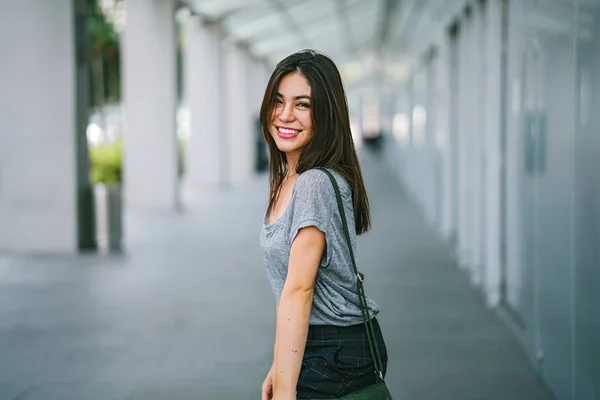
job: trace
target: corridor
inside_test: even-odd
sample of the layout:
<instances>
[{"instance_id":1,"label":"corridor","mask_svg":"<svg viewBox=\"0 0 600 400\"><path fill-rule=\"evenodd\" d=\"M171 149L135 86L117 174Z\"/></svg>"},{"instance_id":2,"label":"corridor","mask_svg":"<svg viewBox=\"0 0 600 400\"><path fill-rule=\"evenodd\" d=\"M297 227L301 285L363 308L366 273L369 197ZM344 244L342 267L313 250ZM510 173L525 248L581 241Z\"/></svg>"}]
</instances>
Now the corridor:
<instances>
[{"instance_id":1,"label":"corridor","mask_svg":"<svg viewBox=\"0 0 600 400\"><path fill-rule=\"evenodd\" d=\"M7 257L0 260L0 400L62 400L187 399L234 400L259 399L261 383L271 363L274 328L274 300L265 276L258 244L260 224L267 193L267 177L262 175L236 188L208 195L179 213L127 214L126 231L128 246L124 255L105 256ZM373 230L359 239L357 258L366 278L366 292L379 303L383 311L379 318L387 340L390 359L387 379L396 399L422 400L551 400L537 379L516 340L495 312L486 310L478 292L469 287L467 276L460 272L449 250L427 225L414 204L381 159L364 152L360 155L373 213Z\"/></svg>"}]
</instances>

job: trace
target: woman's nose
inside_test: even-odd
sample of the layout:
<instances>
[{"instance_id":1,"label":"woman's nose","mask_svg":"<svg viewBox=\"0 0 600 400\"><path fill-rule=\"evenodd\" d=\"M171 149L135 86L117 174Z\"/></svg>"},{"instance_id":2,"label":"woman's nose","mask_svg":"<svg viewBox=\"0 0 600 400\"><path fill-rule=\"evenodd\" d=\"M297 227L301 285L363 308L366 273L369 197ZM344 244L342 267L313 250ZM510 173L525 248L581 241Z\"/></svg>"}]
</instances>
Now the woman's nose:
<instances>
[{"instance_id":1,"label":"woman's nose","mask_svg":"<svg viewBox=\"0 0 600 400\"><path fill-rule=\"evenodd\" d=\"M294 116L293 109L291 106L287 106L282 107L279 117L282 121L289 121L293 120Z\"/></svg>"}]
</instances>

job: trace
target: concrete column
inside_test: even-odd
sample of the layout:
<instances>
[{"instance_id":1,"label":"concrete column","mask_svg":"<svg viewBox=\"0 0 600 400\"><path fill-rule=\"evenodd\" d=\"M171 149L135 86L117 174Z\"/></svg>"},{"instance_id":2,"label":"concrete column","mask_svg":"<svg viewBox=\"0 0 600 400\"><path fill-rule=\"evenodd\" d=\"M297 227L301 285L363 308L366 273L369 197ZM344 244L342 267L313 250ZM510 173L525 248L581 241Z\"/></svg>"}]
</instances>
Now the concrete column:
<instances>
[{"instance_id":1,"label":"concrete column","mask_svg":"<svg viewBox=\"0 0 600 400\"><path fill-rule=\"evenodd\" d=\"M499 305L502 268L501 267L501 233L502 229L501 212L501 139L502 115L501 98L502 84L502 5L500 0L488 1L485 9L487 32L484 37L485 43L485 54L484 58L487 62L487 74L485 82L486 108L486 115L484 123L486 168L485 185L486 198L485 209L486 222L484 235L486 249L484 262L485 266L483 281L488 306L494 306Z\"/></svg>"},{"instance_id":2,"label":"concrete column","mask_svg":"<svg viewBox=\"0 0 600 400\"><path fill-rule=\"evenodd\" d=\"M408 123L408 137L406 142L406 146L402 149L402 177L407 186L408 190L414 193L414 186L412 176L413 164L413 158L412 158L414 143L414 112L413 112L415 104L415 87L414 83L415 79L415 70L413 67L410 77L406 83L406 100Z\"/></svg>"},{"instance_id":3,"label":"concrete column","mask_svg":"<svg viewBox=\"0 0 600 400\"><path fill-rule=\"evenodd\" d=\"M85 130L77 129L83 124L78 120L77 103L85 104L85 98L78 99L78 71L76 54L84 54L76 51L75 12L76 2L71 0L48 1L42 0L0 2L0 104L0 251L47 253L72 253L77 251L79 239L78 196L79 188L77 166L82 147L85 155ZM87 163L82 163L83 173L87 175ZM88 208L86 216L92 212ZM86 60L81 56L80 63Z\"/></svg>"},{"instance_id":4,"label":"concrete column","mask_svg":"<svg viewBox=\"0 0 600 400\"><path fill-rule=\"evenodd\" d=\"M473 81L472 77L471 50L472 52L470 29L470 21L463 16L458 37L458 45L459 83L460 87L459 92L459 123L458 132L459 136L458 157L458 203L458 255L460 268L466 268L470 265L471 253L470 233L472 214L471 170L472 166L470 149L471 141L471 118L473 118L471 107L471 97Z\"/></svg>"},{"instance_id":5,"label":"concrete column","mask_svg":"<svg viewBox=\"0 0 600 400\"><path fill-rule=\"evenodd\" d=\"M428 219L426 196L427 178L426 160L424 156L426 153L426 139L427 117L426 87L427 79L425 65L420 63L413 76L412 99L412 146L410 147L409 158L411 179L413 191L425 213Z\"/></svg>"},{"instance_id":6,"label":"concrete column","mask_svg":"<svg viewBox=\"0 0 600 400\"><path fill-rule=\"evenodd\" d=\"M439 62L437 55L429 55L426 64L424 65L425 79L425 103L426 115L425 140L423 156L425 179L424 193L425 207L430 223L439 227L439 219L440 183L438 177L438 173L439 169L438 164L439 160L435 142L436 135L438 99L437 93L437 66Z\"/></svg>"},{"instance_id":7,"label":"concrete column","mask_svg":"<svg viewBox=\"0 0 600 400\"><path fill-rule=\"evenodd\" d=\"M258 116L270 74L271 71L268 71L262 62L262 61L255 59L251 60L251 71L250 75L251 93L252 100L251 106L255 112L256 116Z\"/></svg>"},{"instance_id":8,"label":"concrete column","mask_svg":"<svg viewBox=\"0 0 600 400\"><path fill-rule=\"evenodd\" d=\"M178 204L177 144L176 137L176 71L175 0L126 0L127 21L123 43L123 76L125 115L124 193L126 202L129 206L159 209L174 209Z\"/></svg>"},{"instance_id":9,"label":"concrete column","mask_svg":"<svg viewBox=\"0 0 600 400\"><path fill-rule=\"evenodd\" d=\"M259 115L262 102L269 76L266 76L266 71L263 65L256 58L248 58L249 64L248 62L249 69L248 73L249 97L250 116L252 125L253 144L255 150L254 157L264 157L269 154L266 145L262 140L260 134ZM257 166L256 162L257 158L253 159L253 167Z\"/></svg>"},{"instance_id":10,"label":"concrete column","mask_svg":"<svg viewBox=\"0 0 600 400\"><path fill-rule=\"evenodd\" d=\"M223 120L223 97L222 70L223 66L220 34L218 25L205 24L197 17L190 17L186 23L185 30L184 77L184 89L188 102L190 114L190 138L188 144L186 186L193 192L198 193L210 187L216 188L224 179L223 148L224 125Z\"/></svg>"},{"instance_id":11,"label":"concrete column","mask_svg":"<svg viewBox=\"0 0 600 400\"><path fill-rule=\"evenodd\" d=\"M464 112L466 127L465 156L467 160L466 177L466 199L467 205L465 239L465 254L464 263L469 272L471 283L476 286L480 281L480 271L477 265L477 261L479 248L478 244L480 239L477 234L477 230L481 207L480 202L480 194L478 188L478 181L480 165L478 161L479 153L479 137L482 133L478 131L479 107L478 100L480 64L478 41L478 3L473 3L471 9L471 13L466 23L467 27L467 44L465 57L468 63L468 78L466 82L467 95Z\"/></svg>"},{"instance_id":12,"label":"concrete column","mask_svg":"<svg viewBox=\"0 0 600 400\"><path fill-rule=\"evenodd\" d=\"M394 170L399 180L400 180L407 185L406 174L406 150L410 144L410 136L412 116L412 107L411 102L408 79L400 84L398 91L399 99L396 103L397 107L396 112L398 116L398 120L395 124L394 134L396 139L394 142L394 150L392 153L392 157L394 157Z\"/></svg>"},{"instance_id":13,"label":"concrete column","mask_svg":"<svg viewBox=\"0 0 600 400\"><path fill-rule=\"evenodd\" d=\"M461 190L459 177L460 169L460 156L461 136L460 132L461 116L461 105L462 77L460 67L460 58L461 52L460 37L454 33L447 38L447 54L448 66L446 70L448 74L447 84L448 96L448 149L449 159L448 163L449 173L449 193L450 199L448 203L449 216L448 221L448 236L452 247L458 252L460 251L459 240L460 216L460 196Z\"/></svg>"},{"instance_id":14,"label":"concrete column","mask_svg":"<svg viewBox=\"0 0 600 400\"><path fill-rule=\"evenodd\" d=\"M227 163L226 170L226 180L229 184L236 185L249 179L254 173L255 142L254 123L255 107L250 103L252 98L251 91L249 59L244 50L232 45L227 47L225 67L225 87L226 104L224 110L227 136L226 147L226 159Z\"/></svg>"},{"instance_id":15,"label":"concrete column","mask_svg":"<svg viewBox=\"0 0 600 400\"><path fill-rule=\"evenodd\" d=\"M390 83L386 81L387 82L379 82L379 107L378 109L380 125L380 130L382 135L386 136L390 135L392 131L393 121L394 93Z\"/></svg>"},{"instance_id":16,"label":"concrete column","mask_svg":"<svg viewBox=\"0 0 600 400\"><path fill-rule=\"evenodd\" d=\"M259 73L262 78L263 88L261 92L261 99L263 98L264 92L275 67L270 65L265 62L264 62L259 65Z\"/></svg>"},{"instance_id":17,"label":"concrete column","mask_svg":"<svg viewBox=\"0 0 600 400\"><path fill-rule=\"evenodd\" d=\"M486 71L486 60L479 56L485 52L483 37L486 31L484 24L484 19L482 3L476 3L472 5L471 28L471 46L472 80L471 107L473 116L471 122L471 157L473 166L471 176L472 216L470 229L471 257L469 261L471 273L471 283L475 286L480 286L482 282L484 249L485 241L484 235L485 203L485 195L483 182L485 165L484 143L486 134L483 124L487 110L485 91Z\"/></svg>"},{"instance_id":18,"label":"concrete column","mask_svg":"<svg viewBox=\"0 0 600 400\"><path fill-rule=\"evenodd\" d=\"M523 220L525 216L522 209L524 180L523 171L522 127L523 109L522 100L525 83L522 78L524 58L524 51L527 35L525 31L525 5L520 2L511 2L509 6L507 60L507 82L506 143L506 258L506 276L504 277L506 285L505 299L507 303L517 311L523 319L530 320L528 284L530 286L528 266L524 263L522 258L526 245L527 236L523 228Z\"/></svg>"},{"instance_id":19,"label":"concrete column","mask_svg":"<svg viewBox=\"0 0 600 400\"><path fill-rule=\"evenodd\" d=\"M454 193L456 189L453 178L453 166L456 161L455 146L451 135L453 130L451 126L451 106L452 96L450 79L451 72L452 43L448 37L440 46L439 58L437 65L437 100L436 125L435 129L436 135L436 146L439 150L440 154L441 170L441 188L440 229L443 236L446 240L450 241L454 228L453 224L454 210Z\"/></svg>"}]
</instances>

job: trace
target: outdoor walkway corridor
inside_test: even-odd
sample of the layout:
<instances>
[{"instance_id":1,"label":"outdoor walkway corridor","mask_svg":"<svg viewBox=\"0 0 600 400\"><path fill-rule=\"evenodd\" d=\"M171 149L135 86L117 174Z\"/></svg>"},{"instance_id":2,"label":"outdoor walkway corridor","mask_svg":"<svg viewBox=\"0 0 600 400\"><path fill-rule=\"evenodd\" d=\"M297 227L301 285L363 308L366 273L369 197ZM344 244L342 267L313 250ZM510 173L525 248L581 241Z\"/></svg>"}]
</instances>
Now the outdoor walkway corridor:
<instances>
[{"instance_id":1,"label":"outdoor walkway corridor","mask_svg":"<svg viewBox=\"0 0 600 400\"><path fill-rule=\"evenodd\" d=\"M267 195L267 177L261 176L239 188L212 194L178 214L133 213L127 216L127 250L123 256L31 257L7 257L0 259L0 400L110 400L133 399L258 400L262 382L272 359L274 331L274 298L266 279L259 247L259 231ZM550 399L534 374L515 339L493 311L486 310L476 291L472 290L447 249L426 224L393 175L375 157L362 154L362 165L373 211L373 230L358 240L358 261L366 277L366 291L382 308L380 319L390 355L388 381L397 400L535 400Z\"/></svg>"}]
</instances>

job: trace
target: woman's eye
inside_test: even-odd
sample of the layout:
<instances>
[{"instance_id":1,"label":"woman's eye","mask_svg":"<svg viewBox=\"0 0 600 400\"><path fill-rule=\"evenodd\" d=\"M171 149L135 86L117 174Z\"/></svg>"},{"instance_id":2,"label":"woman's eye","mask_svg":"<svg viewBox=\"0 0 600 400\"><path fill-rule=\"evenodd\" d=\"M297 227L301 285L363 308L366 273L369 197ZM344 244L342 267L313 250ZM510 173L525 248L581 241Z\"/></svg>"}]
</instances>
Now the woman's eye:
<instances>
[{"instance_id":1,"label":"woman's eye","mask_svg":"<svg viewBox=\"0 0 600 400\"><path fill-rule=\"evenodd\" d=\"M310 105L307 103L298 103L298 106L304 108L310 108Z\"/></svg>"}]
</instances>

